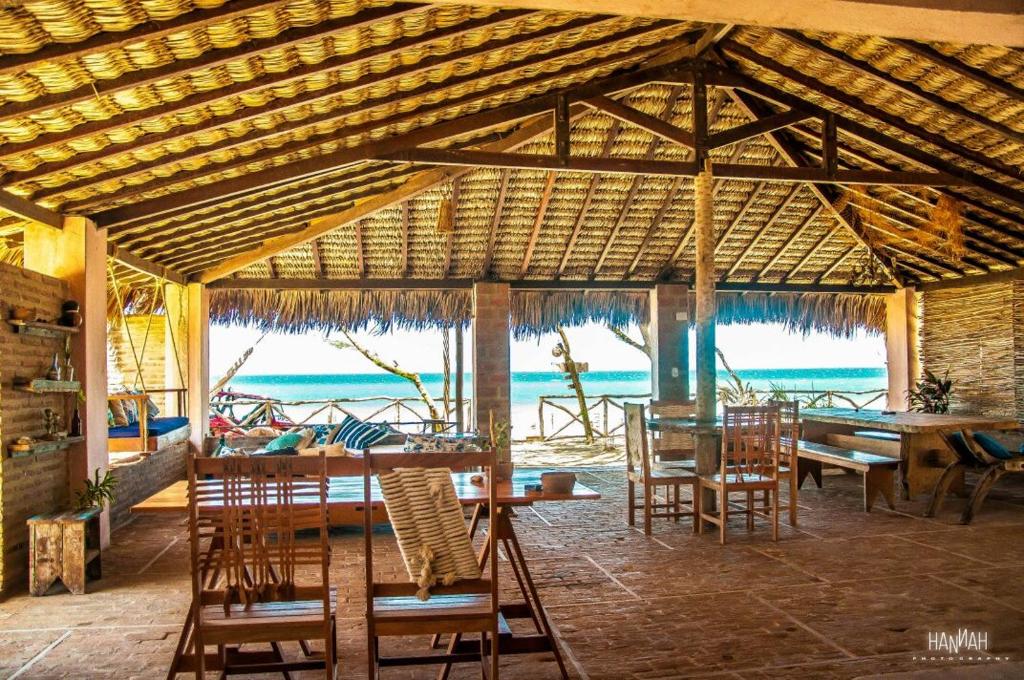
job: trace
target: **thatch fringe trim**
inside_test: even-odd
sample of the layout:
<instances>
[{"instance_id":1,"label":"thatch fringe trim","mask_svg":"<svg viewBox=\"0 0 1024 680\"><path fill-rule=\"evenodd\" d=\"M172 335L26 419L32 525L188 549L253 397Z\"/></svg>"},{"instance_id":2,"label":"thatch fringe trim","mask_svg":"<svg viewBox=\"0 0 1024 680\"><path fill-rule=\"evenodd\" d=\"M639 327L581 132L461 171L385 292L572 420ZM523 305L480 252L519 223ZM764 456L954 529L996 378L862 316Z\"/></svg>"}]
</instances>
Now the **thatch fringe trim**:
<instances>
[{"instance_id":1,"label":"thatch fringe trim","mask_svg":"<svg viewBox=\"0 0 1024 680\"><path fill-rule=\"evenodd\" d=\"M380 290L279 291L267 290L215 290L211 292L211 318L215 323L248 325L265 330L279 330L292 333L343 329L422 329L468 323L471 316L471 295L469 290L428 290L414 291ZM846 337L861 329L876 333L884 330L885 306L882 296L822 293L718 293L718 319L720 324L780 323L793 332L819 331ZM557 326L579 326L591 322L621 326L648 323L648 293L640 291L512 291L511 318L513 337L521 339L556 330Z\"/></svg>"}]
</instances>

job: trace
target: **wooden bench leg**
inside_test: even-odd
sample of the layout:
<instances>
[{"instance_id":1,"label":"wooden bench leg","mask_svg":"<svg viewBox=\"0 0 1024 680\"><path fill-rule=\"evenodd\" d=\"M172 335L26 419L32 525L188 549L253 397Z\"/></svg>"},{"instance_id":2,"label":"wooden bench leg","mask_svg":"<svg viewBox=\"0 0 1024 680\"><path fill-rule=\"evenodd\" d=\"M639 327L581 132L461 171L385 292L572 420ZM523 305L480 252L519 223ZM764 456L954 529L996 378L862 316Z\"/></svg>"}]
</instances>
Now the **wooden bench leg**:
<instances>
[{"instance_id":1,"label":"wooden bench leg","mask_svg":"<svg viewBox=\"0 0 1024 680\"><path fill-rule=\"evenodd\" d=\"M817 461L800 458L798 461L798 479L797 488L802 488L803 483L807 475L810 474L814 480L818 488L822 488L822 467L821 463Z\"/></svg>"},{"instance_id":2,"label":"wooden bench leg","mask_svg":"<svg viewBox=\"0 0 1024 680\"><path fill-rule=\"evenodd\" d=\"M886 501L890 509L895 509L893 487L895 480L893 467L874 467L867 470L864 475L864 510L869 513L876 497L880 492Z\"/></svg>"},{"instance_id":3,"label":"wooden bench leg","mask_svg":"<svg viewBox=\"0 0 1024 680\"><path fill-rule=\"evenodd\" d=\"M936 484L931 497L928 507L923 516L931 518L937 515L953 481L957 476L957 472L962 478L964 467L962 463L956 462L951 464L946 468Z\"/></svg>"},{"instance_id":4,"label":"wooden bench leg","mask_svg":"<svg viewBox=\"0 0 1024 680\"><path fill-rule=\"evenodd\" d=\"M963 524L970 524L974 516L980 509L988 493L995 484L1006 471L1002 468L998 466L992 466L983 474L968 502L967 506L962 513L960 523Z\"/></svg>"},{"instance_id":5,"label":"wooden bench leg","mask_svg":"<svg viewBox=\"0 0 1024 680\"><path fill-rule=\"evenodd\" d=\"M653 511L651 505L654 501L654 495L653 490L650 484L645 483L643 492L644 498L644 505L643 509L644 515L644 534L648 536L652 535L652 519L651 515Z\"/></svg>"},{"instance_id":6,"label":"wooden bench leg","mask_svg":"<svg viewBox=\"0 0 1024 680\"><path fill-rule=\"evenodd\" d=\"M629 526L635 526L635 512L636 508L635 499L635 483L631 480L627 482L628 523Z\"/></svg>"}]
</instances>

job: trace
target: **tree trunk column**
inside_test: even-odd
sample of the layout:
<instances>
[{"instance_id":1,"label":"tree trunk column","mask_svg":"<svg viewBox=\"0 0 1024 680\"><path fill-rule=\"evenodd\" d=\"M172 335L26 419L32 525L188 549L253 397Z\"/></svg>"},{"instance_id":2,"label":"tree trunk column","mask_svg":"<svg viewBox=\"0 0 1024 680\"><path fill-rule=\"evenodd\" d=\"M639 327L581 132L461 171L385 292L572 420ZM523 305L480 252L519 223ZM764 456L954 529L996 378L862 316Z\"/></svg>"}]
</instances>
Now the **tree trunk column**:
<instances>
[{"instance_id":1,"label":"tree trunk column","mask_svg":"<svg viewBox=\"0 0 1024 680\"><path fill-rule=\"evenodd\" d=\"M511 424L510 371L510 289L508 284L502 283L478 282L473 286L472 365L472 395L473 420L479 433L488 433L492 415L495 425ZM510 446L506 444L498 448L499 474L511 475L512 467Z\"/></svg>"},{"instance_id":2,"label":"tree trunk column","mask_svg":"<svg viewBox=\"0 0 1024 680\"><path fill-rule=\"evenodd\" d=\"M888 390L887 409L897 411L905 411L909 409L908 391L920 378L919 343L919 327L917 309L917 299L914 288L908 287L900 289L886 297L886 339Z\"/></svg>"},{"instance_id":3,"label":"tree trunk column","mask_svg":"<svg viewBox=\"0 0 1024 680\"><path fill-rule=\"evenodd\" d=\"M209 430L209 396L210 386L209 363L209 293L205 285L191 282L187 286L188 322L187 367L187 410L191 430L190 441L197 451L202 451L204 440Z\"/></svg>"},{"instance_id":4,"label":"tree trunk column","mask_svg":"<svg viewBox=\"0 0 1024 680\"><path fill-rule=\"evenodd\" d=\"M716 319L715 286L715 240L713 219L712 188L713 179L710 162L707 160L695 179L695 219L694 224L696 253L695 294L696 350L696 412L699 425L696 440L696 470L698 474L714 474L718 463L718 441L713 428L716 415L715 329ZM714 509L715 495L706 489L701 501L708 510Z\"/></svg>"},{"instance_id":5,"label":"tree trunk column","mask_svg":"<svg viewBox=\"0 0 1024 680\"><path fill-rule=\"evenodd\" d=\"M33 224L24 229L24 268L65 280L68 284L71 298L79 302L83 323L78 334L72 336L72 355L77 377L82 384L84 402L78 404L83 425L85 443L73 446L68 452L68 467L71 498L80 490L86 478L91 478L96 470L103 476L108 466L107 383L107 229L98 229L92 221L80 216L65 217L62 231ZM101 514L101 546L109 545L109 509Z\"/></svg>"},{"instance_id":6,"label":"tree trunk column","mask_svg":"<svg viewBox=\"0 0 1024 680\"><path fill-rule=\"evenodd\" d=\"M688 328L689 323L688 286L679 284L657 284L650 293L650 333L652 369L651 374L653 400L690 401Z\"/></svg>"}]
</instances>

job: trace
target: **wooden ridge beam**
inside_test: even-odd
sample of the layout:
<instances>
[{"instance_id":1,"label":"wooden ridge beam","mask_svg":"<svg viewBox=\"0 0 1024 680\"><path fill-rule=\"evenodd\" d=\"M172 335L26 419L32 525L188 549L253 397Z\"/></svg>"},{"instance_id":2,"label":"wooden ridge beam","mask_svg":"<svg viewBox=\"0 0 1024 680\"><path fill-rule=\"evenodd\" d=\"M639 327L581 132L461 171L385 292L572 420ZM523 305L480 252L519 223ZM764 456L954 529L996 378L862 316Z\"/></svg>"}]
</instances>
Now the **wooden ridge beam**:
<instances>
[{"instance_id":1,"label":"wooden ridge beam","mask_svg":"<svg viewBox=\"0 0 1024 680\"><path fill-rule=\"evenodd\" d=\"M677 177L694 177L697 173L696 162L665 161L652 159L577 157L562 159L553 156L480 151L425 148L414 148L409 150L377 155L376 160L436 165L490 167L565 172ZM868 185L939 186L956 186L966 184L966 180L941 172L859 170L839 170L833 178L824 168L735 164L715 164L716 175L725 179L760 180L783 183L811 183L822 184L851 183Z\"/></svg>"},{"instance_id":2,"label":"wooden ridge beam","mask_svg":"<svg viewBox=\"0 0 1024 680\"><path fill-rule=\"evenodd\" d=\"M411 132L271 168L165 196L93 214L93 219L103 227L145 217L154 218L165 212L179 207L183 199L198 204L224 199L266 184L296 181L306 177L415 146L515 122L554 109L556 95L571 91L583 98L630 88L671 77L685 78L685 65L669 64L620 74L562 91L545 93L521 101L415 129ZM613 64L652 52L657 48L649 47L624 54L615 54L598 61L602 63ZM574 66L583 72L597 67L597 62L588 62L583 66Z\"/></svg>"},{"instance_id":3,"label":"wooden ridge beam","mask_svg":"<svg viewBox=\"0 0 1024 680\"><path fill-rule=\"evenodd\" d=\"M520 271L520 276L524 276L528 273L532 258L549 205L557 175L553 172L548 172L543 189L541 194L539 206L531 229Z\"/></svg>"},{"instance_id":4,"label":"wooden ridge beam","mask_svg":"<svg viewBox=\"0 0 1024 680\"><path fill-rule=\"evenodd\" d=\"M370 73L355 80L289 98L276 98L260 106L244 108L209 121L175 127L167 131L146 135L132 151L149 148L198 132L265 118L270 114L283 112L299 106L314 106L337 98L342 95L377 86L383 83L419 74L452 61L534 41L599 23L600 19L586 18L551 27L523 36L513 36L502 40L481 44L456 53L427 57L415 63L404 65L385 73ZM192 147L124 168L114 169L38 192L39 197L57 195L117 178L131 176L173 163L189 163L200 157L267 140L290 131L316 126L371 108L391 105L437 91L439 85L432 81L415 88L373 97L364 97L358 103L317 112L304 118L284 121L273 127L238 137L229 137L201 147ZM566 47L548 52L538 52L511 64L504 64L473 73L451 77L440 86L448 90L500 74L511 73L552 60L569 53ZM7 185L59 171L65 171L122 152L106 148L77 155L64 161L45 163L30 171L9 174L5 179ZM653 31L649 26L613 35L619 40ZM610 39L599 39L581 43L582 49L602 44ZM400 119L408 118L411 114L406 111Z\"/></svg>"},{"instance_id":5,"label":"wooden ridge beam","mask_svg":"<svg viewBox=\"0 0 1024 680\"><path fill-rule=\"evenodd\" d=\"M692 149L694 148L694 136L692 132L680 128L663 119L642 112L621 102L606 96L600 96L585 100L585 104L620 121L637 127L661 139Z\"/></svg>"},{"instance_id":6,"label":"wooden ridge beam","mask_svg":"<svg viewBox=\"0 0 1024 680\"><path fill-rule=\"evenodd\" d=\"M208 283L209 290L375 290L470 290L477 279L458 278L438 279L405 278L385 279L315 279L287 278L277 279L228 278ZM819 285L734 282L718 282L715 287L718 291L730 293L741 292L761 292L823 294L843 293L864 294L887 294L895 291L895 287L882 285L862 286L827 284ZM642 291L651 289L658 281L574 280L566 279L555 281L514 279L498 281L509 285L513 290L531 291L556 290L603 291L613 290L630 291Z\"/></svg>"},{"instance_id":7,"label":"wooden ridge beam","mask_svg":"<svg viewBox=\"0 0 1024 680\"><path fill-rule=\"evenodd\" d=\"M819 203L781 245L775 254L754 278L754 281L760 281L785 255L792 244L801 237L806 230L813 224L815 220L824 210L824 206Z\"/></svg>"},{"instance_id":8,"label":"wooden ridge beam","mask_svg":"<svg viewBox=\"0 0 1024 680\"><path fill-rule=\"evenodd\" d=\"M315 219L303 229L293 233L273 238L251 252L239 254L202 273L199 278L200 282L205 283L224 277L244 268L253 262L302 244L379 210L414 197L440 184L470 171L464 168L457 171L439 169L423 172L413 176L400 187L367 199L334 215ZM500 141L491 143L487 148L497 151L503 151L515 149L550 131L553 123L551 115L538 116ZM585 113L585 107L572 107L571 116L575 117Z\"/></svg>"},{"instance_id":9,"label":"wooden ridge beam","mask_svg":"<svg viewBox=\"0 0 1024 680\"><path fill-rule=\"evenodd\" d=\"M984 168L1018 181L1024 181L1024 170L995 160L983 153L972 150L871 105L834 87L826 85L792 68L785 66L742 45L729 43L722 45L726 51L865 116L871 118ZM1024 193L992 179L946 161L918 147L895 139L873 128L837 115L837 125L845 132L916 163L959 178L987 193L1016 206L1024 208ZM721 74L724 78L733 78L735 85L766 98L788 106L803 106L820 111L823 116L828 110L812 105L801 98L737 73Z\"/></svg>"},{"instance_id":10,"label":"wooden ridge beam","mask_svg":"<svg viewBox=\"0 0 1024 680\"><path fill-rule=\"evenodd\" d=\"M967 120L974 124L1020 143L1024 143L1024 133L1001 123L994 121L959 104L945 99L920 87L912 82L900 80L867 62L859 60L842 51L812 39L797 31L783 29L774 31L790 41L816 54L826 56L861 75L869 77L897 90L904 94L923 101L944 112Z\"/></svg>"},{"instance_id":11,"label":"wooden ridge beam","mask_svg":"<svg viewBox=\"0 0 1024 680\"><path fill-rule=\"evenodd\" d=\"M179 285L185 285L187 281L183 275L174 270L138 256L112 243L107 243L107 253L109 257L128 267L144 274L169 281Z\"/></svg>"},{"instance_id":12,"label":"wooden ridge beam","mask_svg":"<svg viewBox=\"0 0 1024 680\"><path fill-rule=\"evenodd\" d=\"M600 175L593 175L590 179L584 198L573 224L571 232L557 270L555 277L560 278L563 274L569 260L570 260L590 209L596 189L600 182ZM620 120L614 120L610 128L601 152L602 157L609 155L618 135L621 125ZM507 168L503 173L508 173Z\"/></svg>"},{"instance_id":13,"label":"wooden ridge beam","mask_svg":"<svg viewBox=\"0 0 1024 680\"><path fill-rule=\"evenodd\" d=\"M727 271L726 278L731 277L739 268L743 261L753 250L757 246L764 234L768 232L777 220L789 207L797 197L802 187L798 185L794 190L790 192L776 208L741 251L733 263Z\"/></svg>"},{"instance_id":14,"label":"wooden ridge beam","mask_svg":"<svg viewBox=\"0 0 1024 680\"><path fill-rule=\"evenodd\" d=\"M460 25L432 33L434 37L410 36L349 55L330 57L318 63L302 64L287 70L193 94L180 100L138 111L129 111L104 120L97 120L81 124L67 131L43 134L29 141L3 145L0 149L0 158L31 152L44 147L68 143L130 124L139 125L201 106L212 106L227 99L272 87L278 87L331 70L349 68L375 58L416 48L423 44L517 18L529 13L522 10L510 10L471 20ZM331 33L370 26L383 18L400 16L422 11L422 6L399 4L386 7L370 8L350 17L333 21ZM164 67L137 71L113 79L111 94L121 89L120 83L138 81L137 86L182 74L178 70L186 60L172 62ZM20 108L3 106L3 117L31 115L62 105L60 94L29 101ZM231 61L245 58L248 42L239 46L205 53L207 61L221 61L220 53L232 53ZM305 40L315 38L323 25L314 25L293 30ZM96 96L91 86L86 93L83 89L77 96L87 99ZM262 44L271 45L274 39L267 39ZM165 71L171 75L158 76ZM277 49L274 45L263 49Z\"/></svg>"},{"instance_id":15,"label":"wooden ridge beam","mask_svg":"<svg viewBox=\"0 0 1024 680\"><path fill-rule=\"evenodd\" d=\"M0 189L0 210L25 220L58 229L63 229L63 218L61 214L43 207L31 201Z\"/></svg>"},{"instance_id":16,"label":"wooden ridge beam","mask_svg":"<svg viewBox=\"0 0 1024 680\"><path fill-rule=\"evenodd\" d=\"M485 280L490 277L494 251L496 243L497 233L501 220L504 206L507 196L508 187L510 176L510 171L506 169L502 171L499 186L499 191L496 199L495 210L489 227L487 244L481 269L481 278Z\"/></svg>"},{"instance_id":17,"label":"wooden ridge beam","mask_svg":"<svg viewBox=\"0 0 1024 680\"><path fill-rule=\"evenodd\" d=\"M792 110L785 112L769 115L712 135L707 140L708 148L717 148L753 138L800 122L812 117L812 113L800 110Z\"/></svg>"}]
</instances>

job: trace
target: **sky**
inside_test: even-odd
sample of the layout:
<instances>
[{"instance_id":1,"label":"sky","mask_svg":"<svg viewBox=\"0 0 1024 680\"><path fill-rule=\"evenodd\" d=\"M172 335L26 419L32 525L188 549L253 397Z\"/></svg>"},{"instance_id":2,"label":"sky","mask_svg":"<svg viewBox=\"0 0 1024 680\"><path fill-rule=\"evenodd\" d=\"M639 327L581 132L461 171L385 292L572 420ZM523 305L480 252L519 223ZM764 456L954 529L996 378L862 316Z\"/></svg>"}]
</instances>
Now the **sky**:
<instances>
[{"instance_id":1,"label":"sky","mask_svg":"<svg viewBox=\"0 0 1024 680\"><path fill-rule=\"evenodd\" d=\"M851 339L834 338L826 334L792 335L776 324L718 326L717 343L734 369L776 368L885 367L884 337L859 333ZM381 371L352 349L339 350L325 342L323 334L311 332L306 334L267 334L259 343L239 375L373 373ZM568 328L567 332L575 360L588 362L591 371L616 370L649 370L649 363L645 355L620 341L601 325L592 324L577 328ZM419 372L441 372L442 342L440 331L396 331L380 337L363 331L354 337L387 360L398 360L403 368ZM263 332L243 327L214 325L211 330L210 357L212 375L219 376L248 348L260 339ZM538 339L512 342L512 371L551 371L556 359L550 354L558 335L548 334ZM465 357L467 372L471 368L470 336L467 332ZM640 338L637 329L631 328L632 337ZM695 345L691 331L691 354Z\"/></svg>"}]
</instances>

